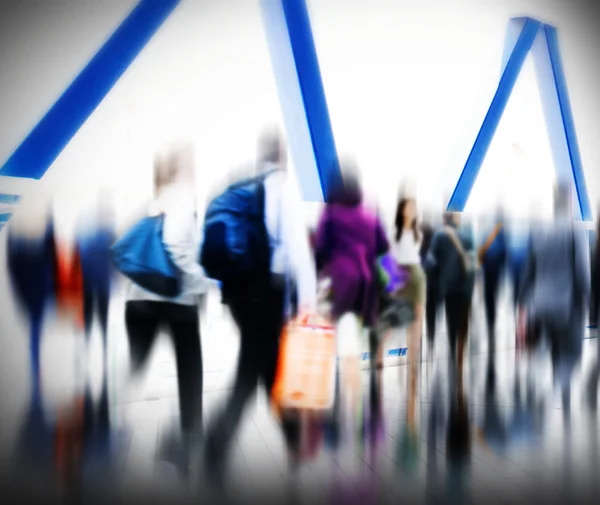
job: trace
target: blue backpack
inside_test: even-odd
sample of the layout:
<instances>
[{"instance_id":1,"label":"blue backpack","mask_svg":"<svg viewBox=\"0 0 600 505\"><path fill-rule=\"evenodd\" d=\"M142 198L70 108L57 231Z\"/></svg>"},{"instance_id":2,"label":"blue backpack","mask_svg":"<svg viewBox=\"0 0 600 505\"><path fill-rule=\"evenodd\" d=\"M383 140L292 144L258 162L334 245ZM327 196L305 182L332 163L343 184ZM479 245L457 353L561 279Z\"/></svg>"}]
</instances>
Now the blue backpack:
<instances>
[{"instance_id":1,"label":"blue backpack","mask_svg":"<svg viewBox=\"0 0 600 505\"><path fill-rule=\"evenodd\" d=\"M171 259L163 244L163 231L164 215L153 217L147 217L141 220L120 238L111 248L113 264L125 276L144 289L164 297L175 297L181 293L181 276L180 272Z\"/></svg>"},{"instance_id":2,"label":"blue backpack","mask_svg":"<svg viewBox=\"0 0 600 505\"><path fill-rule=\"evenodd\" d=\"M241 181L230 186L221 194L211 201L206 211L203 234L204 238L199 260L208 277L221 281L226 281L257 277L268 274L270 267L272 251L271 243L265 223L265 197L264 180L274 172L272 171L259 176Z\"/></svg>"}]
</instances>

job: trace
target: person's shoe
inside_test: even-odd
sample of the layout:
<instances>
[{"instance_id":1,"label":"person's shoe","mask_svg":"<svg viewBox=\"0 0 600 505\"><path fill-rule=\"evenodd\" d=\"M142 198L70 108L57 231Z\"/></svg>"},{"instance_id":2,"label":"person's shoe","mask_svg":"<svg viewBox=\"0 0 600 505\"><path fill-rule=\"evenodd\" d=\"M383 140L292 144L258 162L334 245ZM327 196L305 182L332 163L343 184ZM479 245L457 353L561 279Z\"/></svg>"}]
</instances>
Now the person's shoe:
<instances>
[{"instance_id":1,"label":"person's shoe","mask_svg":"<svg viewBox=\"0 0 600 505\"><path fill-rule=\"evenodd\" d=\"M197 437L190 435L183 435L174 429L167 434L159 446L158 455L158 460L165 463L168 463L174 466L180 476L185 480L189 477L192 459L192 456L197 448L198 444Z\"/></svg>"}]
</instances>

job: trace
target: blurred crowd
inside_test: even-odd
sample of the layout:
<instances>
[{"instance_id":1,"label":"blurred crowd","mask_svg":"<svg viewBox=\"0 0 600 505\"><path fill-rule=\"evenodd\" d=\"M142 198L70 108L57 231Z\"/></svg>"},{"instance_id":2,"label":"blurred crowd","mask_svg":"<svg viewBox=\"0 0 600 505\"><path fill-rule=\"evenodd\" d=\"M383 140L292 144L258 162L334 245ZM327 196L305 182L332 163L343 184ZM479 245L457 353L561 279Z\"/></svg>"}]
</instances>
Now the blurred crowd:
<instances>
[{"instance_id":1,"label":"blurred crowd","mask_svg":"<svg viewBox=\"0 0 600 505\"><path fill-rule=\"evenodd\" d=\"M440 417L448 416L447 460L452 461L449 490L458 491L472 441L464 382L476 297L481 293L489 355L485 394L495 391L494 357L498 349L500 319L514 319L514 347L525 356L534 356L548 348L552 360L554 381L568 419L573 374L581 360L585 331L598 321L600 254L589 234L574 218L572 186L558 183L554 195L554 219L547 222L518 222L505 216L503 210L478 219L477 226L462 213L448 211L425 218L410 187L401 187L392 228L386 225L379 210L364 200L359 167L350 159L335 161L342 177L327 196L315 230L307 227L298 190L288 175L287 148L279 132L267 132L259 139L257 160L243 180L229 181L228 199L216 196L203 217L199 215L190 161L177 148L156 154L154 168L154 197L146 216L160 218L160 239L179 281L176 291L149 288L149 280L114 267L114 245L118 242L109 195L101 195L95 214L84 217L69 245L57 238L48 204L25 204L7 227L7 267L13 292L30 327L31 403L30 421L40 430L52 431L52 445L47 451L66 489L78 490L79 468L86 457L96 457L101 445L112 446L108 385L107 345L109 307L116 284L125 294L124 319L133 377L145 368L160 330L166 329L174 343L181 424L163 444L185 479L196 472L217 493L227 487L228 456L248 403L260 383L269 395L276 379L281 335L289 321L301 314L316 314L327 319L335 329L338 368L334 404L325 417L294 411L279 415L292 478L325 444L338 448L357 444L355 434L365 430L371 443L380 439L384 421L384 373L390 339L399 332L406 335L406 385L407 403L405 428L400 437L404 459L409 467L419 446L418 397L421 369L436 361L441 313L445 321L450 367L432 380L426 436L435 438ZM57 315L81 336L77 358L82 364L92 324L98 318L103 344L103 385L98 405L91 405L87 371L81 366L75 404L51 427L43 423L40 348L44 325L50 314ZM210 290L220 290L222 300L239 330L240 347L235 378L222 406L203 425L203 363L200 333L201 298ZM241 235L269 244L265 262L235 272L206 244L230 243ZM219 221L226 203L231 215L242 213L251 233L233 232ZM490 445L496 413L486 411L480 434ZM18 454L40 451L31 430ZM512 290L512 312L501 305L500 295L505 284ZM600 370L597 361L589 378L596 396ZM450 404L447 410L440 392L440 384L450 384ZM514 426L519 423L520 393L516 393ZM369 354L369 374L362 372L364 351ZM251 193L258 207L239 203ZM138 245L149 252L150 243Z\"/></svg>"}]
</instances>

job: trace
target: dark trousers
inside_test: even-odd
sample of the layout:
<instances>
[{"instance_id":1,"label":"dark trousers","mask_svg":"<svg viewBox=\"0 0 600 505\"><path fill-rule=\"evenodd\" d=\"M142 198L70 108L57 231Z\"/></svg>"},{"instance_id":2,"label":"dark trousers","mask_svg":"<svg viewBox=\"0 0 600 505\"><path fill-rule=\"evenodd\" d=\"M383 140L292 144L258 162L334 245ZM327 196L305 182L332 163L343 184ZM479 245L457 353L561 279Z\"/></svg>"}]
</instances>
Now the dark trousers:
<instances>
[{"instance_id":1,"label":"dark trousers","mask_svg":"<svg viewBox=\"0 0 600 505\"><path fill-rule=\"evenodd\" d=\"M201 426L202 398L202 362L198 307L165 302L151 301L129 301L126 305L126 324L130 348L131 362L134 373L139 371L146 363L160 327L168 326L174 344L178 378L181 428L184 433L189 433Z\"/></svg>"},{"instance_id":2,"label":"dark trousers","mask_svg":"<svg viewBox=\"0 0 600 505\"><path fill-rule=\"evenodd\" d=\"M430 345L434 344L436 328L438 308L440 303L437 286L437 279L432 275L428 275L427 280L426 307L425 305L426 327L426 333L428 342Z\"/></svg>"},{"instance_id":3,"label":"dark trousers","mask_svg":"<svg viewBox=\"0 0 600 505\"><path fill-rule=\"evenodd\" d=\"M92 324L95 315L97 314L101 326L103 342L103 345L106 346L107 333L108 327L108 315L110 295L110 291L108 286L98 286L84 282L83 296L84 302L84 326L86 338L89 339Z\"/></svg>"},{"instance_id":4,"label":"dark trousers","mask_svg":"<svg viewBox=\"0 0 600 505\"><path fill-rule=\"evenodd\" d=\"M484 290L484 299L489 345L489 351L494 353L495 347L495 331L498 299L498 295L503 268L503 263L500 261L489 261L483 264Z\"/></svg>"},{"instance_id":5,"label":"dark trousers","mask_svg":"<svg viewBox=\"0 0 600 505\"><path fill-rule=\"evenodd\" d=\"M206 455L211 471L222 471L228 451L248 400L252 397L260 380L270 396L274 384L279 348L280 335L284 324L284 308L285 296L284 283L280 280L266 281L242 285L224 286L224 298L240 331L240 347L237 368L237 372L232 391L224 407L210 423L207 430L206 445ZM298 434L294 423L284 423L284 431L289 446L294 445Z\"/></svg>"},{"instance_id":6,"label":"dark trousers","mask_svg":"<svg viewBox=\"0 0 600 505\"><path fill-rule=\"evenodd\" d=\"M453 294L448 294L445 298L445 304L447 328L451 354L453 360L456 356L456 351L458 342L466 343L469 327L470 308L471 302L469 297Z\"/></svg>"}]
</instances>

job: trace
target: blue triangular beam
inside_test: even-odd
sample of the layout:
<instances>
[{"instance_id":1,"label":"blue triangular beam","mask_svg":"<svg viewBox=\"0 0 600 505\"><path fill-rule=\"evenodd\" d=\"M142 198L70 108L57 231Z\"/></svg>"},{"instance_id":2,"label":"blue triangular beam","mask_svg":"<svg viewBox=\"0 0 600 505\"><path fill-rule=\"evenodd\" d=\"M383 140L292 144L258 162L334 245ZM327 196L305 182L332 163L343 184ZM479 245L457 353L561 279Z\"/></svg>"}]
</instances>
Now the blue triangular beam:
<instances>
[{"instance_id":1,"label":"blue triangular beam","mask_svg":"<svg viewBox=\"0 0 600 505\"><path fill-rule=\"evenodd\" d=\"M326 201L332 190L341 180L336 148L307 7L305 0L261 0L264 25L283 116L286 131L296 175L304 200L311 201Z\"/></svg>"},{"instance_id":2,"label":"blue triangular beam","mask_svg":"<svg viewBox=\"0 0 600 505\"><path fill-rule=\"evenodd\" d=\"M181 0L141 0L70 85L0 169L0 176L41 179L51 165L112 88L178 4Z\"/></svg>"},{"instance_id":3,"label":"blue triangular beam","mask_svg":"<svg viewBox=\"0 0 600 505\"><path fill-rule=\"evenodd\" d=\"M585 220L593 220L581 160L558 42L556 28L530 18L511 19L506 37L501 78L496 92L471 151L448 204L448 210L463 212L502 116L528 54L532 50L544 110L545 118L558 179L573 183L577 199L576 217Z\"/></svg>"}]
</instances>

